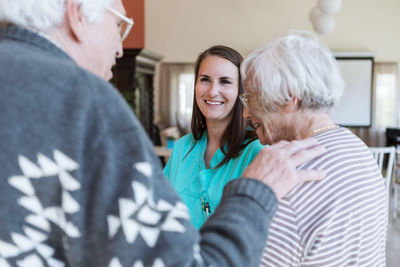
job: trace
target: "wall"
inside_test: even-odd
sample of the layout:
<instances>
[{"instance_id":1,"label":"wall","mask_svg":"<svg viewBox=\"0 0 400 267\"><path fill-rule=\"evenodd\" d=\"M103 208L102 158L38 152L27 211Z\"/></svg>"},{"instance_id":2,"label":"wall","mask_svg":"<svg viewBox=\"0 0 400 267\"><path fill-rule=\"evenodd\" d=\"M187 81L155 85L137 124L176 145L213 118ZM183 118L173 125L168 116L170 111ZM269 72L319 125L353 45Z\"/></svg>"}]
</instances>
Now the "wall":
<instances>
[{"instance_id":1,"label":"wall","mask_svg":"<svg viewBox=\"0 0 400 267\"><path fill-rule=\"evenodd\" d=\"M302 29L312 31L312 26L309 20L309 13L312 7L316 5L317 0L157 0L145 0L145 38L146 48L164 56L164 62L193 62L199 53L210 46L216 44L224 44L237 49L245 55L256 48L273 38L287 33L291 29ZM335 15L336 25L334 32L327 36L322 36L323 41L334 51L369 51L376 52L376 61L400 61L400 34L397 29L400 24L400 0L344 0L341 10Z\"/></svg>"},{"instance_id":2,"label":"wall","mask_svg":"<svg viewBox=\"0 0 400 267\"><path fill-rule=\"evenodd\" d=\"M145 24L144 13L145 15L144 6L145 8L144 0L122 0L123 3L129 18L133 18L134 24L132 28L130 33L124 42L123 45L124 48L145 48Z\"/></svg>"}]
</instances>

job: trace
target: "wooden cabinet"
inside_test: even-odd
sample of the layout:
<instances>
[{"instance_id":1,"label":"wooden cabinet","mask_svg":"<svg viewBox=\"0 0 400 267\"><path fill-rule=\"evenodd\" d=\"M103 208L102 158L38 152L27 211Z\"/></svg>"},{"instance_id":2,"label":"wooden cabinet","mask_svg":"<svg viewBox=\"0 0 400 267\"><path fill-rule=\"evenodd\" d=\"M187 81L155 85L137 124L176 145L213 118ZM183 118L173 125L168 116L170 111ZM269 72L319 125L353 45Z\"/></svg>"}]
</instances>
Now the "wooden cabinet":
<instances>
[{"instance_id":1,"label":"wooden cabinet","mask_svg":"<svg viewBox=\"0 0 400 267\"><path fill-rule=\"evenodd\" d=\"M118 89L127 101L136 115L152 141L157 144L159 138L159 134L154 124L154 90L153 83L156 65L159 60L161 60L161 56L157 54L144 49L124 49L124 56L117 60L117 64L114 68L114 76L112 82Z\"/></svg>"}]
</instances>

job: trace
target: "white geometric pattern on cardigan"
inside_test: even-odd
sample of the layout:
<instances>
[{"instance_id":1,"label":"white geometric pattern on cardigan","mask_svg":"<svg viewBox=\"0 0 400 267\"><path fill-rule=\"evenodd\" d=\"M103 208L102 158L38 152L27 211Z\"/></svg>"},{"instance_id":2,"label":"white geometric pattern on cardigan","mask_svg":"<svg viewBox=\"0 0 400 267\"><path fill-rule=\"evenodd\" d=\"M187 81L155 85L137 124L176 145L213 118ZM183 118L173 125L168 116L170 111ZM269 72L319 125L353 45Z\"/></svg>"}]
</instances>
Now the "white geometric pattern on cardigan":
<instances>
[{"instance_id":1,"label":"white geometric pattern on cardigan","mask_svg":"<svg viewBox=\"0 0 400 267\"><path fill-rule=\"evenodd\" d=\"M66 235L72 238L79 238L81 234L77 227L71 222L67 222L66 214L72 214L76 213L81 209L79 204L71 195L70 193L80 189L81 185L70 173L78 169L79 165L73 160L58 150L53 150L54 161L42 154L37 155L37 165L21 154L18 158L19 166L23 175L13 176L8 179L8 183L23 194L16 202L22 207L32 213L25 218L26 225L23 226L24 233L9 233L14 244L0 240L0 266L10 266L6 259L17 257L21 254L28 254L21 260L17 261L17 264L22 267L35 266L39 267L44 266L41 257L44 258L49 266L60 267L65 266L64 263L59 261L53 257L54 253L54 249L45 244L51 230L51 226L50 222L56 225L63 230ZM61 207L55 206L44 207L36 193L36 191L31 181L35 180L40 181L44 181L47 179L57 179L58 177L61 187L62 192ZM34 230L31 225L41 230Z\"/></svg>"},{"instance_id":2,"label":"white geometric pattern on cardigan","mask_svg":"<svg viewBox=\"0 0 400 267\"><path fill-rule=\"evenodd\" d=\"M80 204L72 197L71 192L81 189L81 185L70 173L78 169L79 164L58 150L53 150L54 161L42 154L37 155L37 165L21 154L18 158L19 166L23 175L13 176L8 179L9 184L23 194L17 201L21 207L31 212L25 219L26 224L23 228L24 233L10 233L13 244L0 240L0 267L6 267L11 266L6 259L16 258L22 254L28 255L21 260L17 260L17 264L22 267L35 266L39 267L44 266L43 259L52 267L64 267L64 263L54 258L54 249L45 244L51 231L51 222L63 230L66 235L72 238L79 238L81 234L78 228L71 222L67 221L66 214L74 214L80 211ZM185 228L177 219L190 219L186 206L180 201L173 205L163 200L159 200L156 205L152 196L144 185L134 180L131 185L134 193L134 200L126 198L120 198L118 202L119 208L119 217L112 215L107 216L109 235L112 239L121 227L127 242L133 244L139 234L149 247L154 247L157 241L161 231L184 232ZM44 207L36 193L32 180L51 179L59 178L62 192L61 207L54 206ZM153 172L150 164L145 162L134 164L134 168L146 177L150 178ZM164 266L162 259L155 259L153 266L158 267ZM108 266L119 266L119 258L113 258ZM130 216L137 212L138 216L134 221ZM168 213L162 221L161 213ZM141 260L133 266L142 266ZM36 230L29 226L34 226L42 231ZM66 249L68 244L63 244Z\"/></svg>"},{"instance_id":3,"label":"white geometric pattern on cardigan","mask_svg":"<svg viewBox=\"0 0 400 267\"><path fill-rule=\"evenodd\" d=\"M137 181L133 181L131 185L134 195L133 199L120 198L118 202L119 206L119 216L111 215L107 217L109 233L109 237L113 238L118 232L122 228L127 243L131 244L135 242L139 234L149 248L153 248L156 244L159 237L162 231L179 232L184 233L185 227L176 219L190 219L187 208L183 202L179 201L174 205L160 199L156 204L151 192L149 192L145 186ZM153 171L152 166L146 162L135 163L133 167L144 176L148 178L152 177ZM116 257L109 262L109 267L122 267L120 260ZM152 266L157 267L161 267L165 266L161 259L156 259ZM139 261L134 264L134 267L139 267L144 265ZM135 219L130 217L136 213ZM168 214L163 217L162 214Z\"/></svg>"}]
</instances>

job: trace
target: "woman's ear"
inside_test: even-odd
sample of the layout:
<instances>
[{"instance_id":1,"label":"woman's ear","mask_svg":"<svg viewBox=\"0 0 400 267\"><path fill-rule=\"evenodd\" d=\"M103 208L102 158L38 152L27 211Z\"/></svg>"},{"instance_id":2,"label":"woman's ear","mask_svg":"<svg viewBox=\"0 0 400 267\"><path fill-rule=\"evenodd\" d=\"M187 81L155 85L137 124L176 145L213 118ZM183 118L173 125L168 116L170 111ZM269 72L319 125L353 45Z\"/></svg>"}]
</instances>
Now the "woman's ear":
<instances>
[{"instance_id":1,"label":"woman's ear","mask_svg":"<svg viewBox=\"0 0 400 267\"><path fill-rule=\"evenodd\" d=\"M72 37L78 42L82 42L84 35L85 37L86 31L86 27L87 21L82 12L79 4L72 0L66 0L65 2L66 8L66 12L65 14L66 18L65 20L68 28Z\"/></svg>"},{"instance_id":2,"label":"woman's ear","mask_svg":"<svg viewBox=\"0 0 400 267\"><path fill-rule=\"evenodd\" d=\"M299 107L299 101L297 97L293 96L288 100L287 100L284 106L284 110L287 112L292 112L298 109Z\"/></svg>"}]
</instances>

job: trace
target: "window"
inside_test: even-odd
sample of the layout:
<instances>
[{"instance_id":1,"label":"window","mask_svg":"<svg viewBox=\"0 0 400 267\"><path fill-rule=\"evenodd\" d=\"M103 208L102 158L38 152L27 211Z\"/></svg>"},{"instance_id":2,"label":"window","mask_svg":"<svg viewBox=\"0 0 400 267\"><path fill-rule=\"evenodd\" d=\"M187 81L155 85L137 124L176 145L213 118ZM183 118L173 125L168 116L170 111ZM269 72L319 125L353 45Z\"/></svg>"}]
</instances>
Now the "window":
<instances>
[{"instance_id":1,"label":"window","mask_svg":"<svg viewBox=\"0 0 400 267\"><path fill-rule=\"evenodd\" d=\"M181 124L185 123L190 125L192 113L193 100L194 96L194 74L192 73L182 73L180 74L179 75L179 98L178 113L177 124ZM187 127L182 126L185 128Z\"/></svg>"},{"instance_id":2,"label":"window","mask_svg":"<svg viewBox=\"0 0 400 267\"><path fill-rule=\"evenodd\" d=\"M387 127L399 127L399 103L398 105L399 95L397 85L398 68L396 63L376 63L374 67L375 67L375 126L383 130Z\"/></svg>"},{"instance_id":3,"label":"window","mask_svg":"<svg viewBox=\"0 0 400 267\"><path fill-rule=\"evenodd\" d=\"M155 109L157 121L165 127L173 126L177 126L182 134L190 132L192 110L194 90L194 64L188 63L189 64L181 63L161 63L159 69L159 84L158 89L156 92L156 109Z\"/></svg>"}]
</instances>

